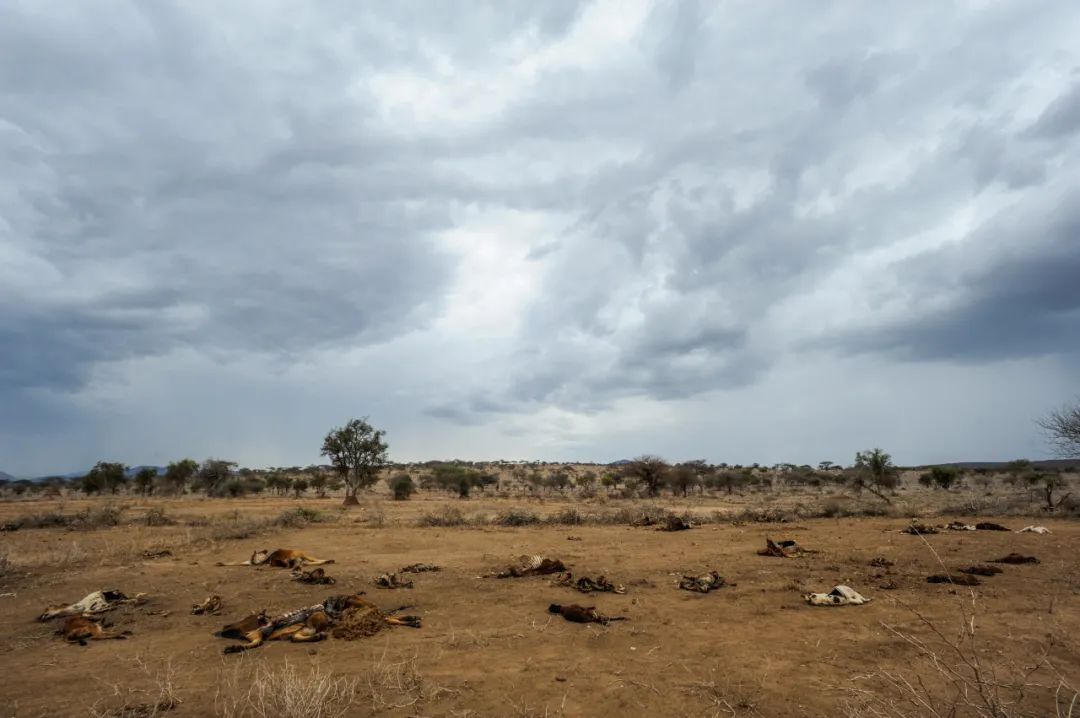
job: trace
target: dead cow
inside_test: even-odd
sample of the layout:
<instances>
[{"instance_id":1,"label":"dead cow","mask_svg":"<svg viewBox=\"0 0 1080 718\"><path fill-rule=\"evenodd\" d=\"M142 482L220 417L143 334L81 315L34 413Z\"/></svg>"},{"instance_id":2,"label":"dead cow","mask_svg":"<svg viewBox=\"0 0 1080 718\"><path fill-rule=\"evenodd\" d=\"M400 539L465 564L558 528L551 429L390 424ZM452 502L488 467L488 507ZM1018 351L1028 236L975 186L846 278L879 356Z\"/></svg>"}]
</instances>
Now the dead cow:
<instances>
[{"instance_id":1,"label":"dead cow","mask_svg":"<svg viewBox=\"0 0 1080 718\"><path fill-rule=\"evenodd\" d=\"M556 585L573 588L583 593L600 592L609 592L619 594L625 594L626 590L624 586L610 583L604 576L600 576L595 580L586 576L578 578L575 582L571 573L568 572L552 583Z\"/></svg>"},{"instance_id":2,"label":"dead cow","mask_svg":"<svg viewBox=\"0 0 1080 718\"><path fill-rule=\"evenodd\" d=\"M801 546L794 540L783 540L775 542L766 536L766 547L758 551L758 555L779 557L784 558L793 558L817 552L806 549Z\"/></svg>"},{"instance_id":3,"label":"dead cow","mask_svg":"<svg viewBox=\"0 0 1080 718\"><path fill-rule=\"evenodd\" d=\"M222 599L217 595L212 595L207 597L204 601L198 604L193 604L191 610L191 615L216 615L221 611L223 606Z\"/></svg>"},{"instance_id":4,"label":"dead cow","mask_svg":"<svg viewBox=\"0 0 1080 718\"><path fill-rule=\"evenodd\" d=\"M593 606L585 607L575 604L566 605L552 604L549 607L549 613L561 615L566 621L581 623L599 623L606 626L609 622L628 620L628 618L620 616L609 617L599 614Z\"/></svg>"},{"instance_id":5,"label":"dead cow","mask_svg":"<svg viewBox=\"0 0 1080 718\"><path fill-rule=\"evenodd\" d=\"M1039 559L1033 556L1026 556L1016 553L1011 553L999 559L992 560L991 563L1020 564L1028 564L1026 563L1036 564L1040 563Z\"/></svg>"},{"instance_id":6,"label":"dead cow","mask_svg":"<svg viewBox=\"0 0 1080 718\"><path fill-rule=\"evenodd\" d=\"M946 583L955 585L970 586L976 586L982 584L974 575L958 574L935 574L927 577L926 581L929 583Z\"/></svg>"},{"instance_id":7,"label":"dead cow","mask_svg":"<svg viewBox=\"0 0 1080 718\"><path fill-rule=\"evenodd\" d=\"M131 631L114 632L105 630L102 624L90 617L78 615L68 617L61 628L56 631L57 635L62 635L65 641L86 646L88 640L108 640L113 639L122 640L131 635Z\"/></svg>"},{"instance_id":8,"label":"dead cow","mask_svg":"<svg viewBox=\"0 0 1080 718\"><path fill-rule=\"evenodd\" d=\"M36 619L40 621L47 621L59 617L85 615L98 615L112 610L123 605L143 603L147 594L139 593L133 598L129 598L119 590L112 589L96 591L86 596L81 600L71 604L50 606Z\"/></svg>"},{"instance_id":9,"label":"dead cow","mask_svg":"<svg viewBox=\"0 0 1080 718\"><path fill-rule=\"evenodd\" d=\"M218 562L216 566L251 566L268 565L273 567L294 569L306 565L334 564L334 559L318 559L299 550L289 549L277 549L272 552L265 550L255 551L247 561L235 563L228 563Z\"/></svg>"},{"instance_id":10,"label":"dead cow","mask_svg":"<svg viewBox=\"0 0 1080 718\"><path fill-rule=\"evenodd\" d=\"M547 575L566 572L567 568L561 560L544 557L540 555L520 556L518 564L509 566L505 569L494 574L495 578L523 577L537 575Z\"/></svg>"},{"instance_id":11,"label":"dead cow","mask_svg":"<svg viewBox=\"0 0 1080 718\"><path fill-rule=\"evenodd\" d=\"M399 579L395 573L386 573L374 578L373 583L377 588L388 589L409 589L413 588L413 582L408 580Z\"/></svg>"},{"instance_id":12,"label":"dead cow","mask_svg":"<svg viewBox=\"0 0 1080 718\"><path fill-rule=\"evenodd\" d=\"M687 519L674 515L669 515L657 529L657 530L670 532L688 530L693 527L692 522Z\"/></svg>"},{"instance_id":13,"label":"dead cow","mask_svg":"<svg viewBox=\"0 0 1080 718\"><path fill-rule=\"evenodd\" d=\"M837 585L828 593L810 593L804 594L803 598L809 605L820 606L862 605L871 602L872 598L863 597L862 595L845 585Z\"/></svg>"},{"instance_id":14,"label":"dead cow","mask_svg":"<svg viewBox=\"0 0 1080 718\"><path fill-rule=\"evenodd\" d=\"M415 616L396 617L382 614L374 605L357 594L333 596L320 603L290 612L271 620L263 612L248 617L239 622L228 625L215 635L219 637L246 640L246 644L227 646L223 653L229 654L240 652L259 647L266 641L287 639L293 642L311 642L325 639L334 622L350 609L359 608L376 612L384 624L420 627L421 619Z\"/></svg>"},{"instance_id":15,"label":"dead cow","mask_svg":"<svg viewBox=\"0 0 1080 718\"><path fill-rule=\"evenodd\" d=\"M316 585L334 585L337 580L326 574L323 568L319 567L308 571L298 568L293 570L292 576L292 580L300 583Z\"/></svg>"},{"instance_id":16,"label":"dead cow","mask_svg":"<svg viewBox=\"0 0 1080 718\"><path fill-rule=\"evenodd\" d=\"M924 524L914 518L909 525L900 532L913 535L926 535L937 534L938 530L936 527Z\"/></svg>"},{"instance_id":17,"label":"dead cow","mask_svg":"<svg viewBox=\"0 0 1080 718\"><path fill-rule=\"evenodd\" d=\"M966 574L984 576L991 576L1002 573L1004 571L996 566L974 565L969 567L960 569L961 572Z\"/></svg>"},{"instance_id":18,"label":"dead cow","mask_svg":"<svg viewBox=\"0 0 1080 718\"><path fill-rule=\"evenodd\" d=\"M990 522L980 522L975 525L976 530L999 531L1011 531L1008 528L996 523Z\"/></svg>"},{"instance_id":19,"label":"dead cow","mask_svg":"<svg viewBox=\"0 0 1080 718\"><path fill-rule=\"evenodd\" d=\"M399 569L399 573L414 573L437 572L442 570L440 566L432 564L415 563Z\"/></svg>"},{"instance_id":20,"label":"dead cow","mask_svg":"<svg viewBox=\"0 0 1080 718\"><path fill-rule=\"evenodd\" d=\"M725 579L719 575L716 571L711 571L700 576L690 576L684 575L679 583L679 588L685 590L694 592L707 593L727 585Z\"/></svg>"}]
</instances>

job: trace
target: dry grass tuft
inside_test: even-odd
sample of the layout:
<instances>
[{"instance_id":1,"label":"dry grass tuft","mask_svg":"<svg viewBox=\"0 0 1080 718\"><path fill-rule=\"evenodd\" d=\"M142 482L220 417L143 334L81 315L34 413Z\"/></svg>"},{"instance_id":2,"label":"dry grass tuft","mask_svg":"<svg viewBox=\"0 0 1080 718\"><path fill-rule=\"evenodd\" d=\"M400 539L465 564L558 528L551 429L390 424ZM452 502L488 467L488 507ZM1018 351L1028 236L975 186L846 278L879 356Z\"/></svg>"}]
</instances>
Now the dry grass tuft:
<instances>
[{"instance_id":1,"label":"dry grass tuft","mask_svg":"<svg viewBox=\"0 0 1080 718\"><path fill-rule=\"evenodd\" d=\"M172 711L182 703L176 684L176 672L171 662L166 660L159 670L153 670L140 657L136 657L135 662L143 674L149 678L152 687L145 689L122 688L119 684L112 684L112 695L98 701L88 709L91 718L158 718Z\"/></svg>"},{"instance_id":2,"label":"dry grass tuft","mask_svg":"<svg viewBox=\"0 0 1080 718\"><path fill-rule=\"evenodd\" d=\"M338 718L352 713L351 709L357 698L359 679L354 677L335 677L314 663L308 671L299 670L286 660L282 667L274 669L263 663L257 663L253 669L242 661L235 665L232 671L227 672L215 695L215 714L223 718Z\"/></svg>"},{"instance_id":3,"label":"dry grass tuft","mask_svg":"<svg viewBox=\"0 0 1080 718\"><path fill-rule=\"evenodd\" d=\"M366 675L366 693L372 710L376 712L407 708L435 700L445 694L452 694L457 692L435 684L425 678L420 671L416 654L397 660L387 659L386 649L372 664Z\"/></svg>"}]
</instances>

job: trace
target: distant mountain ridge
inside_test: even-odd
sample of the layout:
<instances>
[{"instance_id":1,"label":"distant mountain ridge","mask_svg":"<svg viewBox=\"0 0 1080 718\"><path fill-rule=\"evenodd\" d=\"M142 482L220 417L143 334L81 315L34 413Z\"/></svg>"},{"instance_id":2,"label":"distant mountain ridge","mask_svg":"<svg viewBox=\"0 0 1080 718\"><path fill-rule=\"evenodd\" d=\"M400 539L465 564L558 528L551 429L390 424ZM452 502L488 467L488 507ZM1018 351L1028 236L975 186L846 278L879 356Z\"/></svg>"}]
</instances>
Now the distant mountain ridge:
<instances>
[{"instance_id":1,"label":"distant mountain ridge","mask_svg":"<svg viewBox=\"0 0 1080 718\"><path fill-rule=\"evenodd\" d=\"M17 481L16 477L12 476L12 475L2 471L0 471L0 481Z\"/></svg>"},{"instance_id":2,"label":"distant mountain ridge","mask_svg":"<svg viewBox=\"0 0 1080 718\"><path fill-rule=\"evenodd\" d=\"M89 467L88 469L60 474L51 474L33 477L31 481L42 481L46 479L57 477L67 480L80 478L86 475L90 471ZM154 469L158 475L164 474L166 470L165 466L142 465L136 465L128 468L125 473L126 478L130 479L143 468L147 468ZM16 478L4 472L0 472L0 479L17 480Z\"/></svg>"}]
</instances>

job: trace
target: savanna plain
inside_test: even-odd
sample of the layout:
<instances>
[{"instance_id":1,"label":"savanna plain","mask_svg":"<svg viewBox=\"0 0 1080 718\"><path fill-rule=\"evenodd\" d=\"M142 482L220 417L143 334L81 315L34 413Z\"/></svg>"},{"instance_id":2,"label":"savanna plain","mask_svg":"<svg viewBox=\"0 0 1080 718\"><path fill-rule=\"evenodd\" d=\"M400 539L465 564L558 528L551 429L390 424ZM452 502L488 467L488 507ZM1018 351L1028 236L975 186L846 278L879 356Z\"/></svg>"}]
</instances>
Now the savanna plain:
<instances>
[{"instance_id":1,"label":"savanna plain","mask_svg":"<svg viewBox=\"0 0 1080 718\"><path fill-rule=\"evenodd\" d=\"M1080 670L1080 526L1066 504L1046 512L1037 492L994 475L946 490L924 486L910 470L886 498L822 486L786 485L779 474L765 487L678 492L642 499L608 488L586 492L532 490L508 480L466 499L427 489L394 501L384 482L360 495L358 506L343 507L341 496L80 496L63 494L11 497L0 504L0 704L4 716L460 716L670 715L675 716L1080 716L1076 695ZM319 602L332 595L361 593L385 611L401 608L422 619L422 627L391 626L360 640L274 641L235 656L222 653L233 641L213 636L224 625L265 609L270 617ZM110 631L130 631L126 639L69 643L55 635L59 622L36 621L46 606L70 603L102 588L145 597L102 615ZM626 593L580 593L550 575L498 578L488 575L533 554L560 560L575 578L604 576ZM258 549L294 548L335 563L322 566L335 585L303 585L285 567L215 565L243 561ZM872 601L863 605L809 606L803 594L828 591L846 584ZM575 624L549 612L549 605L577 603L626 621ZM974 586L926 582L935 573L961 578L973 565L1001 568ZM724 578L723 586L706 594L679 589L679 580L711 571ZM760 555L768 540L793 540L811 552L791 557ZM379 589L373 579L388 572L413 582L411 588ZM192 615L191 607L214 594L223 602L216 615ZM1010 530L950 530L948 523L995 522ZM1013 553L1035 557L1038 563L990 563ZM406 575L399 569L417 563L438 565L439 570ZM691 528L668 532L668 518L680 518ZM1028 525L1043 526L1049 533L1017 532ZM916 516L924 530L904 533Z\"/></svg>"}]
</instances>

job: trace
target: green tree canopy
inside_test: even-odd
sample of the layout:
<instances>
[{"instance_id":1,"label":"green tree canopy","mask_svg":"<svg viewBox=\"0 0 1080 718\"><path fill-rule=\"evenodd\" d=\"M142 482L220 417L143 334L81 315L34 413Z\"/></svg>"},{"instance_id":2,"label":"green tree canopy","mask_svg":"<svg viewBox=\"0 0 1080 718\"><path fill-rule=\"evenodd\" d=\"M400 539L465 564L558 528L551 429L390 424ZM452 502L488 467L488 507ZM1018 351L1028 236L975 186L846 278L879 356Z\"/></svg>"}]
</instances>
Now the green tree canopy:
<instances>
[{"instance_id":1,"label":"green tree canopy","mask_svg":"<svg viewBox=\"0 0 1080 718\"><path fill-rule=\"evenodd\" d=\"M385 431L375 429L365 417L361 419L352 419L343 427L333 429L325 436L321 452L322 456L327 456L346 488L345 505L358 504L356 494L359 489L372 486L378 479L379 472L389 463L388 445L383 439Z\"/></svg>"}]
</instances>

